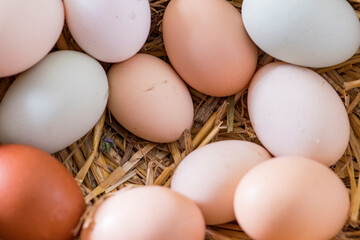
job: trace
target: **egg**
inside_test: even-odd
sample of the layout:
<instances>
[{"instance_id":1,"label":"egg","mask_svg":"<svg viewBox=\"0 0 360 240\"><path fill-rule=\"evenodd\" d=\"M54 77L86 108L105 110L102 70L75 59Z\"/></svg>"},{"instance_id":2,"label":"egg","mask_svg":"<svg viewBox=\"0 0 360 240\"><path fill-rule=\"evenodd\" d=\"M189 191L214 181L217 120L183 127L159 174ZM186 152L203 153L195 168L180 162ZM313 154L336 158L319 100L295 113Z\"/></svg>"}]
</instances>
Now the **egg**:
<instances>
[{"instance_id":1,"label":"egg","mask_svg":"<svg viewBox=\"0 0 360 240\"><path fill-rule=\"evenodd\" d=\"M236 140L227 140L209 144L193 151L182 161L175 171L171 184L171 189L180 193L186 196L195 202L200 208L205 218L206 223L212 225L225 223L235 219L233 207L233 200L236 187L243 176L249 169L271 157L267 151L262 147L254 143Z\"/></svg>"},{"instance_id":2,"label":"egg","mask_svg":"<svg viewBox=\"0 0 360 240\"><path fill-rule=\"evenodd\" d=\"M108 108L119 123L132 133L144 139L155 142L171 142L180 138L185 129L191 129L194 113L193 105L190 93L185 84L172 68L168 64L156 57L145 54L138 54L127 61L113 65L108 73L110 89Z\"/></svg>"},{"instance_id":3,"label":"egg","mask_svg":"<svg viewBox=\"0 0 360 240\"><path fill-rule=\"evenodd\" d=\"M51 153L61 150L74 142L83 136L96 124L103 112L106 106L108 94L108 85L106 73L102 67L97 61L83 53L72 51L59 51L48 54L39 64L20 75L17 78L6 93L0 104L0 142L4 144L11 143L20 143L33 146Z\"/></svg>"},{"instance_id":4,"label":"egg","mask_svg":"<svg viewBox=\"0 0 360 240\"><path fill-rule=\"evenodd\" d=\"M252 238L256 240L307 240L332 239L341 229L346 221L350 203L348 193L345 186L335 173L325 166L315 161L306 158L286 156L269 160L256 166L245 175L240 182L236 190L234 201L234 207L237 220L243 230Z\"/></svg>"},{"instance_id":5,"label":"egg","mask_svg":"<svg viewBox=\"0 0 360 240\"><path fill-rule=\"evenodd\" d=\"M97 0L93 1L83 0L64 0L66 12L66 20L70 31L75 40L83 50L95 58L105 62L118 62L126 60L137 53L141 48L145 42L149 33L151 18L150 8L148 0L138 0L134 1L122 0L109 0L105 1Z\"/></svg>"},{"instance_id":6,"label":"egg","mask_svg":"<svg viewBox=\"0 0 360 240\"><path fill-rule=\"evenodd\" d=\"M269 64L260 69L255 75L250 85L248 93L248 107L250 119L254 129L261 143L275 156L294 155L308 157L316 160L328 166L335 164L344 153L348 144L350 133L350 128L348 116L345 108L341 100L335 91L328 82L315 72L309 69L288 64L278 62Z\"/></svg>"},{"instance_id":7,"label":"egg","mask_svg":"<svg viewBox=\"0 0 360 240\"><path fill-rule=\"evenodd\" d=\"M350 58L358 49L360 45L360 24L357 16L348 1L338 0L317 1L309 0L275 0L271 1L265 0L244 0L242 6L242 16L245 27L252 40L264 51L274 57L286 62L298 65L318 68L330 66L338 64Z\"/></svg>"},{"instance_id":8,"label":"egg","mask_svg":"<svg viewBox=\"0 0 360 240\"><path fill-rule=\"evenodd\" d=\"M61 0L34 0L30 1L16 0L0 0L0 77L4 77L17 74L31 67L41 60L53 47L60 35L64 24L64 12L63 5Z\"/></svg>"},{"instance_id":9,"label":"egg","mask_svg":"<svg viewBox=\"0 0 360 240\"><path fill-rule=\"evenodd\" d=\"M244 89L249 82L255 71L257 60L257 48L246 33L241 16L238 10L225 0L171 0L165 11L163 21L163 36L165 48L171 63L180 76L193 88L208 95L220 97L232 95Z\"/></svg>"},{"instance_id":10,"label":"egg","mask_svg":"<svg viewBox=\"0 0 360 240\"><path fill-rule=\"evenodd\" d=\"M124 239L129 240L191 240L203 240L205 236L205 222L197 205L187 198L167 188L158 186L141 186L133 189L121 190L102 203L96 209L92 221L84 226L81 235L81 240L101 240L105 239L110 240Z\"/></svg>"},{"instance_id":11,"label":"egg","mask_svg":"<svg viewBox=\"0 0 360 240\"><path fill-rule=\"evenodd\" d=\"M50 155L38 149L23 145L4 145L0 147L0 238L5 240L14 239L41 240L69 240L73 239L74 231L78 224L81 216L85 210L85 202L81 191L71 174L54 158Z\"/></svg>"}]
</instances>

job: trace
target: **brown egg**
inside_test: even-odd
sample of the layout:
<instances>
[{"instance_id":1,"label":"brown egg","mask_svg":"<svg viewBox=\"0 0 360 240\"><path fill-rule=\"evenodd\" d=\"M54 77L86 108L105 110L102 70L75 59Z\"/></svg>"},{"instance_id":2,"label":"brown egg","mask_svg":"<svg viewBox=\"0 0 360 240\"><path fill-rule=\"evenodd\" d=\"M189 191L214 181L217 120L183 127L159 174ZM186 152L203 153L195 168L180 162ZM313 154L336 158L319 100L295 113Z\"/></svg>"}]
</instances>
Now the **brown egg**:
<instances>
[{"instance_id":1,"label":"brown egg","mask_svg":"<svg viewBox=\"0 0 360 240\"><path fill-rule=\"evenodd\" d=\"M195 89L206 94L214 96L228 96L236 93L243 89L249 82L255 71L257 60L257 49L255 45L251 40L246 32L241 16L238 10L225 0L172 0L167 7L164 15L163 26L163 35L165 47L170 61L175 69L182 78L186 82Z\"/></svg>"},{"instance_id":2,"label":"brown egg","mask_svg":"<svg viewBox=\"0 0 360 240\"><path fill-rule=\"evenodd\" d=\"M21 145L4 145L0 147L0 239L7 240L60 240L73 239L73 230L77 226L81 216L85 209L85 202L81 191L71 174L54 158L50 155L42 151L32 147Z\"/></svg>"},{"instance_id":3,"label":"brown egg","mask_svg":"<svg viewBox=\"0 0 360 240\"><path fill-rule=\"evenodd\" d=\"M171 142L180 138L185 129L190 129L192 125L194 112L192 99L186 85L169 64L156 57L146 54L136 54L135 56L126 61L113 65L108 73L110 89L108 105L111 112L118 122L128 130L134 134L144 139L155 142Z\"/></svg>"}]
</instances>

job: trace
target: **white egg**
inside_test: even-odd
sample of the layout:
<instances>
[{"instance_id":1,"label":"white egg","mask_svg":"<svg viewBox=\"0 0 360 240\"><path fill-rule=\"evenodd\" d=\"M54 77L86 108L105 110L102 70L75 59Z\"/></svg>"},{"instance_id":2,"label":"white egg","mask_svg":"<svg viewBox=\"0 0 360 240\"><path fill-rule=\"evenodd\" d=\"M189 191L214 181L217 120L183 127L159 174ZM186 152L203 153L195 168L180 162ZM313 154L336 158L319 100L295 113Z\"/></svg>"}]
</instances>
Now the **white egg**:
<instances>
[{"instance_id":1,"label":"white egg","mask_svg":"<svg viewBox=\"0 0 360 240\"><path fill-rule=\"evenodd\" d=\"M149 0L95 0L91 1L87 0L64 0L66 15L66 20L70 31L75 40L83 50L95 58L105 62L118 62L126 60L137 53L141 49L147 38L150 30L151 16Z\"/></svg>"},{"instance_id":2,"label":"white egg","mask_svg":"<svg viewBox=\"0 0 360 240\"><path fill-rule=\"evenodd\" d=\"M343 0L257 0L244 0L242 7L242 15L245 28L252 39L262 50L276 58L286 62L309 67L325 67L338 64L348 59L358 50L360 43L360 24L355 12L349 3Z\"/></svg>"},{"instance_id":3,"label":"white egg","mask_svg":"<svg viewBox=\"0 0 360 240\"><path fill-rule=\"evenodd\" d=\"M86 134L97 122L105 109L108 97L108 85L106 73L102 67L97 61L85 54L73 51L57 51L49 54L39 63L29 70L20 75L11 86L5 95L0 105L0 142L4 144L11 143L20 143L30 145L41 149L51 153L61 150L74 142Z\"/></svg>"},{"instance_id":4,"label":"white egg","mask_svg":"<svg viewBox=\"0 0 360 240\"><path fill-rule=\"evenodd\" d=\"M348 144L350 133L350 128L348 116L343 103L335 91L328 82L315 72L306 68L278 62L268 64L259 70L255 75L249 87L248 94L248 107L250 119L254 129L263 146L275 156L301 156L311 158L320 162L328 166L335 164L344 153Z\"/></svg>"}]
</instances>

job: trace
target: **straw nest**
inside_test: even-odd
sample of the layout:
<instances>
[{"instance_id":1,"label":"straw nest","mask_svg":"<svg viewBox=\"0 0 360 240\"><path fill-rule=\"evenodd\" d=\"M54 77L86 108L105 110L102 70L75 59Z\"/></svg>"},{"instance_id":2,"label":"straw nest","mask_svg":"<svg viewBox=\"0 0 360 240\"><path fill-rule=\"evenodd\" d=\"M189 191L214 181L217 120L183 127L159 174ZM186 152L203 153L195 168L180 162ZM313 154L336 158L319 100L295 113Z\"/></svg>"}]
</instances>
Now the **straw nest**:
<instances>
[{"instance_id":1,"label":"straw nest","mask_svg":"<svg viewBox=\"0 0 360 240\"><path fill-rule=\"evenodd\" d=\"M145 141L133 135L120 126L107 110L94 128L85 136L67 148L53 155L72 173L82 189L89 209L101 199L122 188L134 185L160 185L169 187L172 175L176 167L186 155L195 149L210 142L228 139L239 139L259 143L249 120L246 103L247 90L227 98L218 98L207 96L190 88L195 108L194 126L190 131L184 132L183 137L176 142L165 144L159 144ZM360 49L351 59L336 66L315 70L332 85L343 101L349 114L351 126L351 135L350 142L345 154L332 169L344 182L348 188L351 196L351 205L348 222L341 232L333 239L360 239L359 215L360 203L360 185L359 181L360 167L360 88ZM147 41L141 50L141 52L153 55L168 61L162 39L161 29L163 13L169 0L149 0L151 5L152 17L151 31ZM239 239L244 240L250 239L241 230L235 222L223 225L207 227L206 239L217 240ZM82 51L72 38L66 26L53 50L63 50L68 49ZM0 78L0 101L13 81L16 77ZM259 50L258 68L275 60L275 59ZM360 0L349 0L350 1L360 19ZM242 0L228 1L240 10ZM103 67L108 70L111 64L102 63ZM85 215L82 220L87 220Z\"/></svg>"}]
</instances>

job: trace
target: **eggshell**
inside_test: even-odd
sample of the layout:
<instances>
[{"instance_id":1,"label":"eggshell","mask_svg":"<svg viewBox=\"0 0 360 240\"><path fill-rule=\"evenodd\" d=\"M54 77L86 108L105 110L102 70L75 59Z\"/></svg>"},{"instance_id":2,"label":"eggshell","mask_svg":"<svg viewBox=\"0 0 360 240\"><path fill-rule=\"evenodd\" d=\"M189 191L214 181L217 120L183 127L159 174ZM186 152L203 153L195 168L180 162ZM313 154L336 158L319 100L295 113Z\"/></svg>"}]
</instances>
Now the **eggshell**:
<instances>
[{"instance_id":1,"label":"eggshell","mask_svg":"<svg viewBox=\"0 0 360 240\"><path fill-rule=\"evenodd\" d=\"M242 179L236 191L234 202L235 213L238 222L243 230L252 238L256 240L310 240L331 239L339 232L346 221L350 203L348 193L346 187L334 172L318 162L306 158L298 157L279 157L265 162L258 165L249 171Z\"/></svg>"},{"instance_id":2,"label":"eggshell","mask_svg":"<svg viewBox=\"0 0 360 240\"><path fill-rule=\"evenodd\" d=\"M60 35L64 24L64 12L63 5L61 0L33 0L29 1L19 0L0 0L0 77L10 76L26 70L41 60L53 47Z\"/></svg>"},{"instance_id":3,"label":"eggshell","mask_svg":"<svg viewBox=\"0 0 360 240\"><path fill-rule=\"evenodd\" d=\"M134 55L138 52L145 42L149 33L151 18L149 0L138 0L134 1L122 0L95 0L91 1L85 0L64 0L66 12L66 18L69 29L75 40L83 50L95 58L105 62L119 62L127 59Z\"/></svg>"},{"instance_id":4,"label":"eggshell","mask_svg":"<svg viewBox=\"0 0 360 240\"><path fill-rule=\"evenodd\" d=\"M311 67L325 67L338 64L350 58L358 49L360 45L360 24L357 16L348 1L338 0L294 0L290 1L286 0L259 0L255 1L251 0L244 0L242 6L242 14L245 27L251 38L262 50L276 58L294 64Z\"/></svg>"},{"instance_id":5,"label":"eggshell","mask_svg":"<svg viewBox=\"0 0 360 240\"><path fill-rule=\"evenodd\" d=\"M123 239L130 240L192 240L203 240L205 236L205 225L203 217L198 207L192 201L180 194L172 191L167 188L156 186L143 186L132 189L123 190L115 194L110 198L103 202L96 210L91 223L88 227L85 225L81 234L81 240L104 240L102 239L113 240Z\"/></svg>"},{"instance_id":6,"label":"eggshell","mask_svg":"<svg viewBox=\"0 0 360 240\"><path fill-rule=\"evenodd\" d=\"M182 134L185 129L190 129L192 125L194 111L191 96L185 84L176 73L168 64L153 56L145 54L138 54L125 62L113 65L108 74L110 89L110 93L108 105L111 112L118 122L131 132L136 135L147 140L155 142L171 142L177 140Z\"/></svg>"},{"instance_id":7,"label":"eggshell","mask_svg":"<svg viewBox=\"0 0 360 240\"><path fill-rule=\"evenodd\" d=\"M33 68L18 77L6 93L0 104L0 142L4 143L20 143L37 147L50 153L53 153L62 149L73 143L87 133L96 123L105 109L108 95L108 89L107 76L101 65L92 58L82 53L73 51L59 51L51 53Z\"/></svg>"},{"instance_id":8,"label":"eggshell","mask_svg":"<svg viewBox=\"0 0 360 240\"><path fill-rule=\"evenodd\" d=\"M73 239L73 231L77 226L81 216L85 209L85 202L81 191L71 174L54 158L50 155L42 151L32 147L21 145L4 145L0 147L0 239L53 240L60 240Z\"/></svg>"},{"instance_id":9,"label":"eggshell","mask_svg":"<svg viewBox=\"0 0 360 240\"><path fill-rule=\"evenodd\" d=\"M236 93L242 90L249 82L255 71L257 60L257 49L245 31L239 11L225 0L172 0L167 7L164 15L163 24L163 35L165 48L171 63L182 78L193 88L203 93L213 96L228 96Z\"/></svg>"},{"instance_id":10,"label":"eggshell","mask_svg":"<svg viewBox=\"0 0 360 240\"><path fill-rule=\"evenodd\" d=\"M275 156L294 155L308 157L316 160L328 166L335 164L345 151L348 144L350 132L349 120L344 106L341 100L335 91L322 77L311 70L304 68L283 63L271 63L260 69L255 75L250 85L248 95L248 107L250 119L254 129L261 143Z\"/></svg>"},{"instance_id":11,"label":"eggshell","mask_svg":"<svg viewBox=\"0 0 360 240\"><path fill-rule=\"evenodd\" d=\"M205 218L206 224L222 224L234 220L233 200L236 187L244 174L254 166L271 157L265 149L258 145L250 142L234 140L228 140L226 141L221 141L209 144L198 149L189 154L180 164L177 168L174 174L171 185L171 189L185 195L198 204Z\"/></svg>"}]
</instances>

